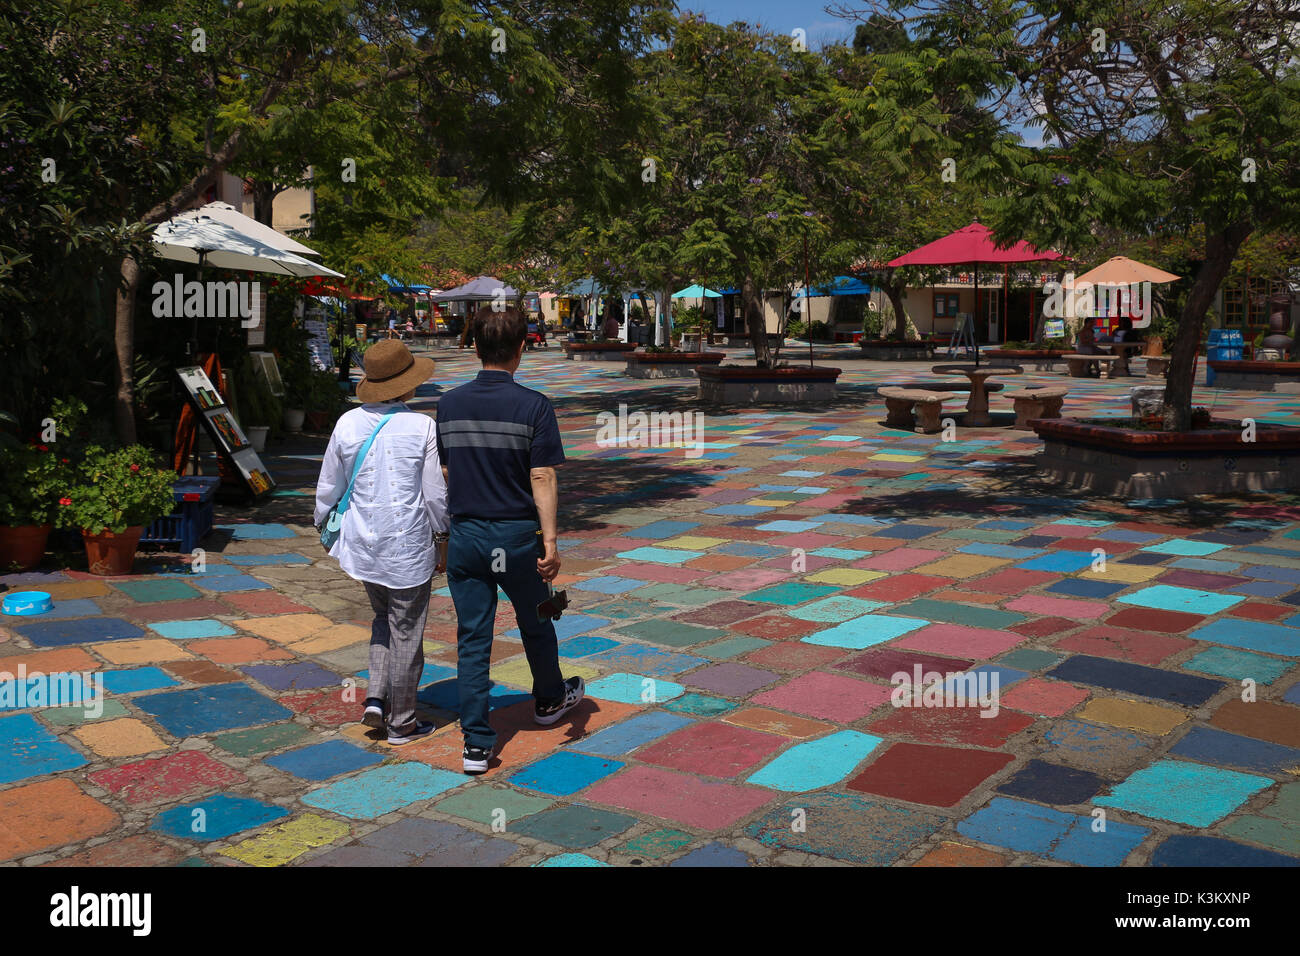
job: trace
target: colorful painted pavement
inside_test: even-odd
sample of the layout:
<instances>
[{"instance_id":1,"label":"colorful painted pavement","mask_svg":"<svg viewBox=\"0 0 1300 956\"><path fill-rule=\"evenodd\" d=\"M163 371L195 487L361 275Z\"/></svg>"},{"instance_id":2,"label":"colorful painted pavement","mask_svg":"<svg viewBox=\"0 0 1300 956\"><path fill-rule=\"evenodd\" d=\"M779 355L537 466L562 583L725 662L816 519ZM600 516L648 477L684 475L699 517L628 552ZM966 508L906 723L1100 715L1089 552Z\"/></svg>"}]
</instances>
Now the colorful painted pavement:
<instances>
[{"instance_id":1,"label":"colorful painted pavement","mask_svg":"<svg viewBox=\"0 0 1300 956\"><path fill-rule=\"evenodd\" d=\"M693 382L629 382L614 367L531 353L519 378L554 397L570 460L561 471L564 574L572 605L558 625L566 670L588 679L589 700L553 729L531 724L528 671L509 610L499 613L494 675L501 755L484 778L462 776L455 713L455 625L446 588L434 592L422 700L441 729L430 739L393 751L357 722L365 680L368 615L361 589L323 555L308 523L320 438L267 457L284 490L261 509L222 508L201 569L176 556L148 557L130 579L102 579L71 571L10 575L0 581L52 591L56 611L34 621L3 620L0 671L64 674L58 704L29 696L0 703L0 861L25 864L284 865L618 865L731 866L814 863L945 866L1041 863L1095 865L1300 864L1300 499L1277 494L1239 500L1093 501L1041 486L1032 475L1036 436L1000 426L959 431L956 441L885 429L875 385L932 379L928 365L860 363L842 352L842 398L816 410L696 408ZM702 453L598 444L599 412L703 411ZM1105 383L1030 372L1007 385L1068 383L1067 415L1124 415L1132 379ZM980 706L893 706L893 674L942 674L935 693L982 687L996 675L998 694ZM1196 400L1223 414L1296 424L1300 400L1267 394L1200 391ZM442 389L472 376L474 363L456 352L438 354ZM415 404L431 410L441 389L428 386ZM1010 403L995 395L992 407L1009 422Z\"/></svg>"}]
</instances>

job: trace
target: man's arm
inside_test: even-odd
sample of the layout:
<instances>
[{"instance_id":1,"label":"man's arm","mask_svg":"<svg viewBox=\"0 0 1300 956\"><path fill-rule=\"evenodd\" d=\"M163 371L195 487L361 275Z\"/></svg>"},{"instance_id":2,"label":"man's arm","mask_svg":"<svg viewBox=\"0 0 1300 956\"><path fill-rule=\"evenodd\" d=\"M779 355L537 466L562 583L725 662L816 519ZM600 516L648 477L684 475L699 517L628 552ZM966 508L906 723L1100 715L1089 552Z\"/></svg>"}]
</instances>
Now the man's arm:
<instances>
[{"instance_id":1,"label":"man's arm","mask_svg":"<svg viewBox=\"0 0 1300 956\"><path fill-rule=\"evenodd\" d=\"M538 573L548 582L554 579L559 571L561 562L558 553L557 521L558 485L556 473L554 467L535 467L530 470L530 480L533 496L537 509L545 555L537 560Z\"/></svg>"}]
</instances>

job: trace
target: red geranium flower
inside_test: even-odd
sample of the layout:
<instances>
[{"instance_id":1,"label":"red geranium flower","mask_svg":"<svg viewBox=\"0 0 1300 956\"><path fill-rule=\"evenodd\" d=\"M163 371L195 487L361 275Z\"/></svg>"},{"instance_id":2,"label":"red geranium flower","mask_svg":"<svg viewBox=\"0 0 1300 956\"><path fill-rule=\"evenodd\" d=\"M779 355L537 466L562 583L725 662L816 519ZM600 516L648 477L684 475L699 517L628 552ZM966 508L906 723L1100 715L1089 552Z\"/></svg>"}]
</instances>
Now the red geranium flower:
<instances>
[{"instance_id":1,"label":"red geranium flower","mask_svg":"<svg viewBox=\"0 0 1300 956\"><path fill-rule=\"evenodd\" d=\"M59 498L59 504L62 506L68 506L72 504L72 499L67 497Z\"/></svg>"},{"instance_id":2,"label":"red geranium flower","mask_svg":"<svg viewBox=\"0 0 1300 956\"><path fill-rule=\"evenodd\" d=\"M49 450L48 446L43 444L35 446L41 451L44 452L48 452Z\"/></svg>"},{"instance_id":3,"label":"red geranium flower","mask_svg":"<svg viewBox=\"0 0 1300 956\"><path fill-rule=\"evenodd\" d=\"M134 463L130 465L130 470L133 472L139 472L139 465Z\"/></svg>"}]
</instances>

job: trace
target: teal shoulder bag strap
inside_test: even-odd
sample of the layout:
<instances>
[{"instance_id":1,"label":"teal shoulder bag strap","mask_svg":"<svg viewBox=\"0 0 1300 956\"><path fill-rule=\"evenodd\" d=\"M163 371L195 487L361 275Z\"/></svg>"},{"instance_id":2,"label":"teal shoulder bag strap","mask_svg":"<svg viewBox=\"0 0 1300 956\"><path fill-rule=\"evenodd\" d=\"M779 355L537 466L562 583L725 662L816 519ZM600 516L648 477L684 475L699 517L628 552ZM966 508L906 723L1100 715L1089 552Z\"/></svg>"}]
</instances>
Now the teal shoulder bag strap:
<instances>
[{"instance_id":1,"label":"teal shoulder bag strap","mask_svg":"<svg viewBox=\"0 0 1300 956\"><path fill-rule=\"evenodd\" d=\"M354 483L366 456L379 432L399 409L393 408L383 414L379 422L359 451L349 482L340 500L330 511L325 520L318 528L322 545L328 550L332 548L340 536L343 517L349 506Z\"/></svg>"}]
</instances>

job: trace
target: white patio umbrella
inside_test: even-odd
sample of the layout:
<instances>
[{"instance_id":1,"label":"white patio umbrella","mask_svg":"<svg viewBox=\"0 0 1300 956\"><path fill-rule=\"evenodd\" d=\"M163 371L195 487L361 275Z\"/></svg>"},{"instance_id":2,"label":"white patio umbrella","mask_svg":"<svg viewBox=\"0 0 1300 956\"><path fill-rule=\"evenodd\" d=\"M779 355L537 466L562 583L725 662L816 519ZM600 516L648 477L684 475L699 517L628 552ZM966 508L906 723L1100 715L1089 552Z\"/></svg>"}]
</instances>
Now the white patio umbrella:
<instances>
[{"instance_id":1,"label":"white patio umbrella","mask_svg":"<svg viewBox=\"0 0 1300 956\"><path fill-rule=\"evenodd\" d=\"M220 268L295 276L320 276L343 277L340 273L242 231L229 223L205 214L200 210L192 210L178 215L158 226L153 235L153 241L164 258ZM296 243L287 237L281 236L283 243Z\"/></svg>"},{"instance_id":2,"label":"white patio umbrella","mask_svg":"<svg viewBox=\"0 0 1300 956\"><path fill-rule=\"evenodd\" d=\"M228 203L219 201L209 203L195 211L200 215L205 215L231 226L241 232L270 246L301 256L320 256L316 251L279 231L237 211L234 206Z\"/></svg>"}]
</instances>

